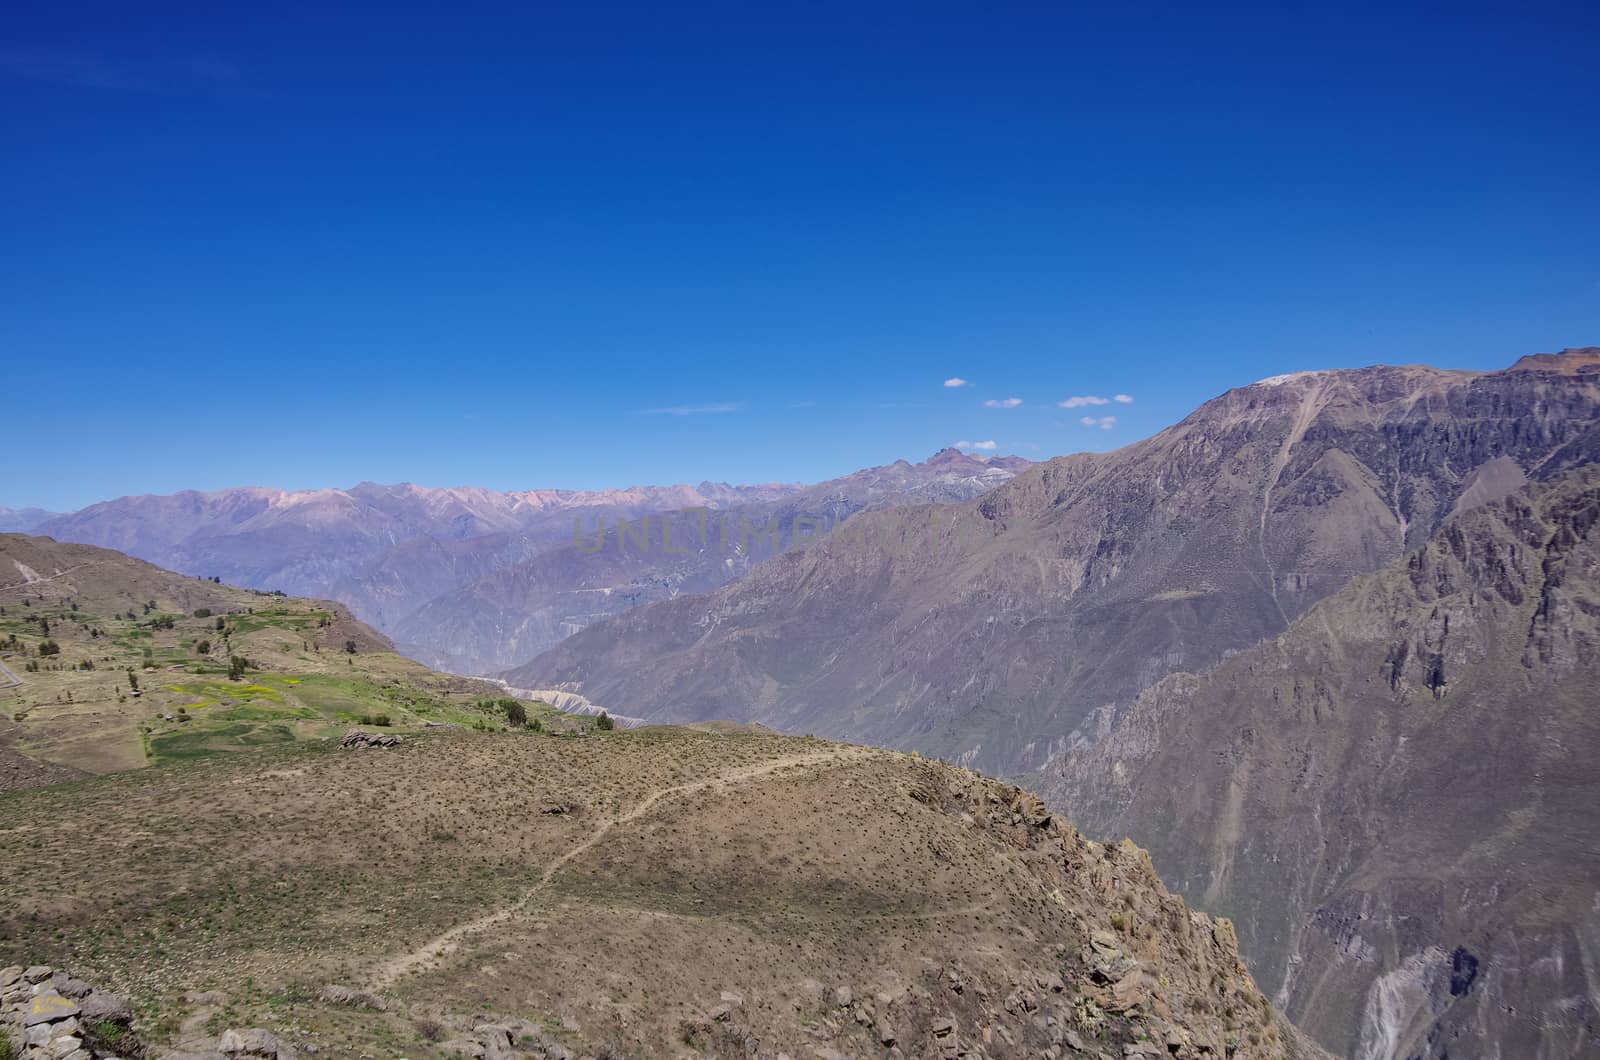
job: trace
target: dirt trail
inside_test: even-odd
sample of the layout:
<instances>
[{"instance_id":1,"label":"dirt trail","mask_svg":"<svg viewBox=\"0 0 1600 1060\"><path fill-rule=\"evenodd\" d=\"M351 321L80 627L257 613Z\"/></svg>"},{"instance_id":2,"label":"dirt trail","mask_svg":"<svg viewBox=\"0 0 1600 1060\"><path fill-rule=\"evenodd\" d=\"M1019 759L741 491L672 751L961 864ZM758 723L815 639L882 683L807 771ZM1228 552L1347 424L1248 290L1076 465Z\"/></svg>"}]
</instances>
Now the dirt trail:
<instances>
[{"instance_id":1,"label":"dirt trail","mask_svg":"<svg viewBox=\"0 0 1600 1060\"><path fill-rule=\"evenodd\" d=\"M858 760L875 753L873 749L861 747L837 747L826 750L784 756L743 768L656 791L624 813L606 820L585 839L552 861L541 874L537 882L513 904L453 927L418 948L384 962L372 976L372 989L385 990L405 975L422 967L451 951L462 938L504 922L523 910L545 888L561 869L605 839L613 829L642 817L664 799L721 785L735 784L765 776L790 768L812 765L839 765Z\"/></svg>"}]
</instances>

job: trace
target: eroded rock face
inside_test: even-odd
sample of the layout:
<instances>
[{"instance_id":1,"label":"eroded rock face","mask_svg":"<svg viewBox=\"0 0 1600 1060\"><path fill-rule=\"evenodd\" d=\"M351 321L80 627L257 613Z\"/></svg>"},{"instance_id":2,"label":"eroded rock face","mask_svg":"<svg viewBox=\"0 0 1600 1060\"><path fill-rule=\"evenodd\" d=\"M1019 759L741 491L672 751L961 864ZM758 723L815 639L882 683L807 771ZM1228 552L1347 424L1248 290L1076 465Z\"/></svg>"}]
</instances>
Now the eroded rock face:
<instances>
[{"instance_id":1,"label":"eroded rock face","mask_svg":"<svg viewBox=\"0 0 1600 1060\"><path fill-rule=\"evenodd\" d=\"M1046 791L1094 833L1137 835L1172 888L1237 922L1253 972L1292 1019L1343 1056L1583 1056L1599 1050L1600 1003L1583 969L1597 929L1594 860L1600 829L1593 805L1600 774L1600 471L1590 466L1456 516L1416 552L1322 602L1279 637L1235 656L1205 676L1175 675L1146 692L1110 722L1102 739L1067 756L1045 779Z\"/></svg>"},{"instance_id":2,"label":"eroded rock face","mask_svg":"<svg viewBox=\"0 0 1600 1060\"><path fill-rule=\"evenodd\" d=\"M1303 373L1229 391L1162 433L1116 452L1059 457L964 505L862 514L812 549L772 561L719 592L649 605L582 631L506 678L518 687L569 688L608 708L662 722L725 718L929 753L1008 776L1040 768L1092 733L1097 709L1130 700L1169 673L1203 670L1281 630L1313 603L1423 543L1449 514L1496 500L1523 483L1590 461L1600 450L1600 375L1580 368L1596 359L1591 350L1488 374L1403 366Z\"/></svg>"},{"instance_id":3,"label":"eroded rock face","mask_svg":"<svg viewBox=\"0 0 1600 1060\"><path fill-rule=\"evenodd\" d=\"M132 1010L124 998L101 991L64 971L37 964L29 967L15 966L0 969L0 1036L8 1037L14 1055L23 1060L142 1060L145 1054L132 1029Z\"/></svg>"}]
</instances>

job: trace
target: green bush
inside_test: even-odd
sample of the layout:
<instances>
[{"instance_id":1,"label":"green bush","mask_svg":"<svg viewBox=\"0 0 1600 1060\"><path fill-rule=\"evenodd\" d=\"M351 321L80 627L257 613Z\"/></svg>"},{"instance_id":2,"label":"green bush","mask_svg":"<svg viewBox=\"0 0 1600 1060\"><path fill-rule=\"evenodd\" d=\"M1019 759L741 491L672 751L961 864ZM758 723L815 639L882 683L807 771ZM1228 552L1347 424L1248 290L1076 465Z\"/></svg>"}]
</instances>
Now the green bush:
<instances>
[{"instance_id":1,"label":"green bush","mask_svg":"<svg viewBox=\"0 0 1600 1060\"><path fill-rule=\"evenodd\" d=\"M610 731L615 728L615 724L607 712L602 711L596 721L595 726L597 730L606 731Z\"/></svg>"},{"instance_id":2,"label":"green bush","mask_svg":"<svg viewBox=\"0 0 1600 1060\"><path fill-rule=\"evenodd\" d=\"M526 725L528 719L525 705L518 699L501 699L500 703L509 724L516 727L521 727Z\"/></svg>"}]
</instances>

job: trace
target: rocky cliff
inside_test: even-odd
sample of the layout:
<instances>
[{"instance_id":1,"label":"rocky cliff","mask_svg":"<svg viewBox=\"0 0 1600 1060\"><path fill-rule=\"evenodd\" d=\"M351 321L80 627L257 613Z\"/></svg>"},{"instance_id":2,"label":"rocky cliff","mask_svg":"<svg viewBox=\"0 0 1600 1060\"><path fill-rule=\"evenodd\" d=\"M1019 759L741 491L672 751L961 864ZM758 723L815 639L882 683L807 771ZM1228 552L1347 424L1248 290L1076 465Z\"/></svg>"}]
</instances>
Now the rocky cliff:
<instances>
[{"instance_id":1,"label":"rocky cliff","mask_svg":"<svg viewBox=\"0 0 1600 1060\"><path fill-rule=\"evenodd\" d=\"M1124 712L1107 713L1100 736L1051 766L1044 791L1097 834L1133 834L1149 847L1162 876L1203 908L1233 917L1255 974L1295 1019L1337 1053L1372 1060L1394 1057L1575 1057L1600 1055L1600 992L1592 975L1600 941L1600 640L1600 471L1587 467L1453 517L1418 550L1316 605L1281 635L1233 657L1206 675L1173 675L1149 689Z\"/></svg>"}]
</instances>

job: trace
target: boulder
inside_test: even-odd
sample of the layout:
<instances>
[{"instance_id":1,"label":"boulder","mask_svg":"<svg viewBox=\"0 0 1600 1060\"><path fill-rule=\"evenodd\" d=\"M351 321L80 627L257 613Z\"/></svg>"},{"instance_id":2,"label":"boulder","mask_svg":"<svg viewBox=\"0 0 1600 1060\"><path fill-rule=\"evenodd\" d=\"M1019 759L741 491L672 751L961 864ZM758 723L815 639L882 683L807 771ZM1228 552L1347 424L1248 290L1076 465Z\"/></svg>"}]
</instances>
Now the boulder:
<instances>
[{"instance_id":1,"label":"boulder","mask_svg":"<svg viewBox=\"0 0 1600 1060\"><path fill-rule=\"evenodd\" d=\"M79 1005L73 1000L63 997L50 988L33 998L24 1011L23 1022L24 1026L32 1026L43 1023L54 1023L79 1014L81 1010Z\"/></svg>"},{"instance_id":2,"label":"boulder","mask_svg":"<svg viewBox=\"0 0 1600 1060\"><path fill-rule=\"evenodd\" d=\"M96 990L80 1001L81 1019L90 1022L106 1022L126 1024L131 1022L133 1015L130 1004L120 996Z\"/></svg>"},{"instance_id":3,"label":"boulder","mask_svg":"<svg viewBox=\"0 0 1600 1060\"><path fill-rule=\"evenodd\" d=\"M229 1057L258 1057L270 1060L292 1060L294 1051L270 1032L260 1028L251 1028L243 1030L228 1029L218 1041L218 1050Z\"/></svg>"},{"instance_id":4,"label":"boulder","mask_svg":"<svg viewBox=\"0 0 1600 1060\"><path fill-rule=\"evenodd\" d=\"M322 1000L334 1004L366 1008L376 1011L385 1011L388 1003L382 998L349 986L333 984L324 987L321 994Z\"/></svg>"}]
</instances>

